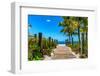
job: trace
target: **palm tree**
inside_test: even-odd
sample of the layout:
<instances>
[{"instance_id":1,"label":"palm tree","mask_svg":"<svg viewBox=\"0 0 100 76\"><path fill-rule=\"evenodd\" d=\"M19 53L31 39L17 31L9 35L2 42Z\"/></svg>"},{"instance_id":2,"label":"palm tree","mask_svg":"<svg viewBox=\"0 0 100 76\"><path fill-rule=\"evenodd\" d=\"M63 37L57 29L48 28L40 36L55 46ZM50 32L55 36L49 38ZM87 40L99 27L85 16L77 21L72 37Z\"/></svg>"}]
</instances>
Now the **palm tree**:
<instances>
[{"instance_id":1,"label":"palm tree","mask_svg":"<svg viewBox=\"0 0 100 76\"><path fill-rule=\"evenodd\" d=\"M61 22L60 21L59 26L62 26L64 28L60 31L62 32L66 35L70 36L69 37L69 42L70 44L73 40L73 37L72 37L74 33L75 30L77 29L78 23L74 18L73 16L71 17L61 17L63 18L63 22Z\"/></svg>"},{"instance_id":2,"label":"palm tree","mask_svg":"<svg viewBox=\"0 0 100 76\"><path fill-rule=\"evenodd\" d=\"M88 19L89 18L85 17L84 16L83 21L84 24L83 31L86 35L86 40L87 42L87 38L88 26Z\"/></svg>"},{"instance_id":3,"label":"palm tree","mask_svg":"<svg viewBox=\"0 0 100 76\"><path fill-rule=\"evenodd\" d=\"M82 53L84 50L84 45L83 47L84 42L84 38L83 40L84 34L86 34L86 43L87 41L87 34L88 26L87 28L88 22L87 17L76 17L75 19L78 23L78 30L77 28L78 32L79 45L79 50L81 54L82 54ZM82 36L82 41L80 37L81 33L83 37ZM81 45L81 43L82 43L82 44Z\"/></svg>"},{"instance_id":4,"label":"palm tree","mask_svg":"<svg viewBox=\"0 0 100 76\"><path fill-rule=\"evenodd\" d=\"M82 22L82 26L83 24L82 29L83 37L82 41L83 40L82 44L83 42L82 47L83 47L82 52L83 50L82 54L85 54L87 57L87 47L88 49L87 45L88 47L87 42L87 38L88 26L88 18L87 17L83 17ZM85 39L84 40L84 38L85 38Z\"/></svg>"}]
</instances>

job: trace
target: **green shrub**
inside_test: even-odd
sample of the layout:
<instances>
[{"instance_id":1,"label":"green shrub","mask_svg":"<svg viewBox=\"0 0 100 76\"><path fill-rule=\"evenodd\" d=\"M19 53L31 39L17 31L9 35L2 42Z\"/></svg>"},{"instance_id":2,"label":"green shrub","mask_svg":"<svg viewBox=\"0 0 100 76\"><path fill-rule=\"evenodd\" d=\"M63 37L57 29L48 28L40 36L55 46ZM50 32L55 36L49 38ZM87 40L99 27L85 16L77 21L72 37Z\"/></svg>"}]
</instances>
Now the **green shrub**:
<instances>
[{"instance_id":1,"label":"green shrub","mask_svg":"<svg viewBox=\"0 0 100 76\"><path fill-rule=\"evenodd\" d=\"M52 49L55 48L56 48L57 43L58 42L50 37L48 38L42 37L42 33L39 33L39 37L38 38L36 34L33 35L35 36L30 37L28 40L28 59L29 61L36 60L43 60L43 58L44 60L43 55L45 55L51 56Z\"/></svg>"}]
</instances>

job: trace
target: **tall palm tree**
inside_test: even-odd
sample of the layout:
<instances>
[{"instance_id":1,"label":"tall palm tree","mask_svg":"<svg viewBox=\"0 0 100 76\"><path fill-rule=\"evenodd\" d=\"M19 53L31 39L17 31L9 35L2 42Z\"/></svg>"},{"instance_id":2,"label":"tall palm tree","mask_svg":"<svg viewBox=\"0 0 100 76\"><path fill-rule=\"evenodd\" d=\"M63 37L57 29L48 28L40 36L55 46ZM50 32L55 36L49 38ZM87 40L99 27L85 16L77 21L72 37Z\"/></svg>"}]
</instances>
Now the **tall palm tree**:
<instances>
[{"instance_id":1,"label":"tall palm tree","mask_svg":"<svg viewBox=\"0 0 100 76\"><path fill-rule=\"evenodd\" d=\"M83 44L82 43L83 51L82 49L83 53L81 53L87 55L87 47L88 49L87 45L88 47L87 43L87 39L88 27L88 18L87 17L83 17L82 22L82 26L83 24L82 28L83 38L84 42L82 42ZM84 40L84 38L85 38L85 39Z\"/></svg>"},{"instance_id":2,"label":"tall palm tree","mask_svg":"<svg viewBox=\"0 0 100 76\"><path fill-rule=\"evenodd\" d=\"M86 42L87 40L87 34L88 26L87 28L88 22L87 17L76 17L75 19L78 23L78 30L77 28L78 32L79 45L79 50L81 54L82 54L84 47L81 43L81 41L85 40L83 39L81 39L80 36L82 32L82 34L83 38L85 33L86 35ZM83 44L85 43L83 42L82 42Z\"/></svg>"},{"instance_id":3,"label":"tall palm tree","mask_svg":"<svg viewBox=\"0 0 100 76\"><path fill-rule=\"evenodd\" d=\"M86 35L86 40L87 42L87 38L88 26L88 17L84 17L83 20L84 28L83 26L83 31Z\"/></svg>"},{"instance_id":4,"label":"tall palm tree","mask_svg":"<svg viewBox=\"0 0 100 76\"><path fill-rule=\"evenodd\" d=\"M77 28L78 24L77 20L76 22L73 16L71 17L61 17L63 18L63 22L61 22L60 21L59 26L62 26L64 28L60 31L62 32L66 35L70 36L69 37L69 42L70 44L73 40L73 37L72 37L74 33L74 32Z\"/></svg>"}]
</instances>

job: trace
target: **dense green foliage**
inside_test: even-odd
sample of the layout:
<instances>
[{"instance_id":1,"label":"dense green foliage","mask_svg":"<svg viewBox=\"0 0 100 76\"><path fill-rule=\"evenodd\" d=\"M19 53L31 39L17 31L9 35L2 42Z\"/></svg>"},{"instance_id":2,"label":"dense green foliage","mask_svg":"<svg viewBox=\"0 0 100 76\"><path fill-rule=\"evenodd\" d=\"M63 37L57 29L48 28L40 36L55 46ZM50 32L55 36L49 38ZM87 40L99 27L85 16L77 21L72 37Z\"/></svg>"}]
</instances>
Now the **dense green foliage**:
<instances>
[{"instance_id":1,"label":"dense green foliage","mask_svg":"<svg viewBox=\"0 0 100 76\"><path fill-rule=\"evenodd\" d=\"M28 41L28 60L32 61L33 60L43 60L44 58L43 54L44 55L52 56L51 55L52 49L56 47L57 43L57 40L55 40L50 37L48 38L42 37L42 33L38 33L38 38L36 33L35 35L34 33L34 36L32 35L29 36Z\"/></svg>"}]
</instances>

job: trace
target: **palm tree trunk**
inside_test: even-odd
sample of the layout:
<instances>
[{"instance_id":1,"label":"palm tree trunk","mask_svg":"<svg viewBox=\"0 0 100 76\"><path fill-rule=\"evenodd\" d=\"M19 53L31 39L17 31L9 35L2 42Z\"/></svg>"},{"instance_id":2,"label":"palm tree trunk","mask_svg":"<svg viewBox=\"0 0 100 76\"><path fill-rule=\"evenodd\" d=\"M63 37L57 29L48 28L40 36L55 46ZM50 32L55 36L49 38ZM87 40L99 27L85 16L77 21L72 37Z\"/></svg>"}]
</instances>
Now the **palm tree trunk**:
<instances>
[{"instance_id":1,"label":"palm tree trunk","mask_svg":"<svg viewBox=\"0 0 100 76\"><path fill-rule=\"evenodd\" d=\"M70 43L70 33L69 35L69 45Z\"/></svg>"},{"instance_id":2,"label":"palm tree trunk","mask_svg":"<svg viewBox=\"0 0 100 76\"><path fill-rule=\"evenodd\" d=\"M74 40L72 36L72 47L74 43L73 39Z\"/></svg>"},{"instance_id":3,"label":"palm tree trunk","mask_svg":"<svg viewBox=\"0 0 100 76\"><path fill-rule=\"evenodd\" d=\"M86 19L87 23L86 25L87 25L85 29L86 29L86 46L85 53L87 58L88 56L88 19L87 21Z\"/></svg>"},{"instance_id":4,"label":"palm tree trunk","mask_svg":"<svg viewBox=\"0 0 100 76\"><path fill-rule=\"evenodd\" d=\"M82 54L84 54L84 33L82 33Z\"/></svg>"},{"instance_id":5,"label":"palm tree trunk","mask_svg":"<svg viewBox=\"0 0 100 76\"><path fill-rule=\"evenodd\" d=\"M80 27L78 27L78 33L79 45L79 53L81 48L80 45Z\"/></svg>"},{"instance_id":6,"label":"palm tree trunk","mask_svg":"<svg viewBox=\"0 0 100 76\"><path fill-rule=\"evenodd\" d=\"M71 43L73 47L73 38L71 33Z\"/></svg>"},{"instance_id":7,"label":"palm tree trunk","mask_svg":"<svg viewBox=\"0 0 100 76\"><path fill-rule=\"evenodd\" d=\"M88 40L87 35L87 31L86 33L86 44Z\"/></svg>"}]
</instances>

